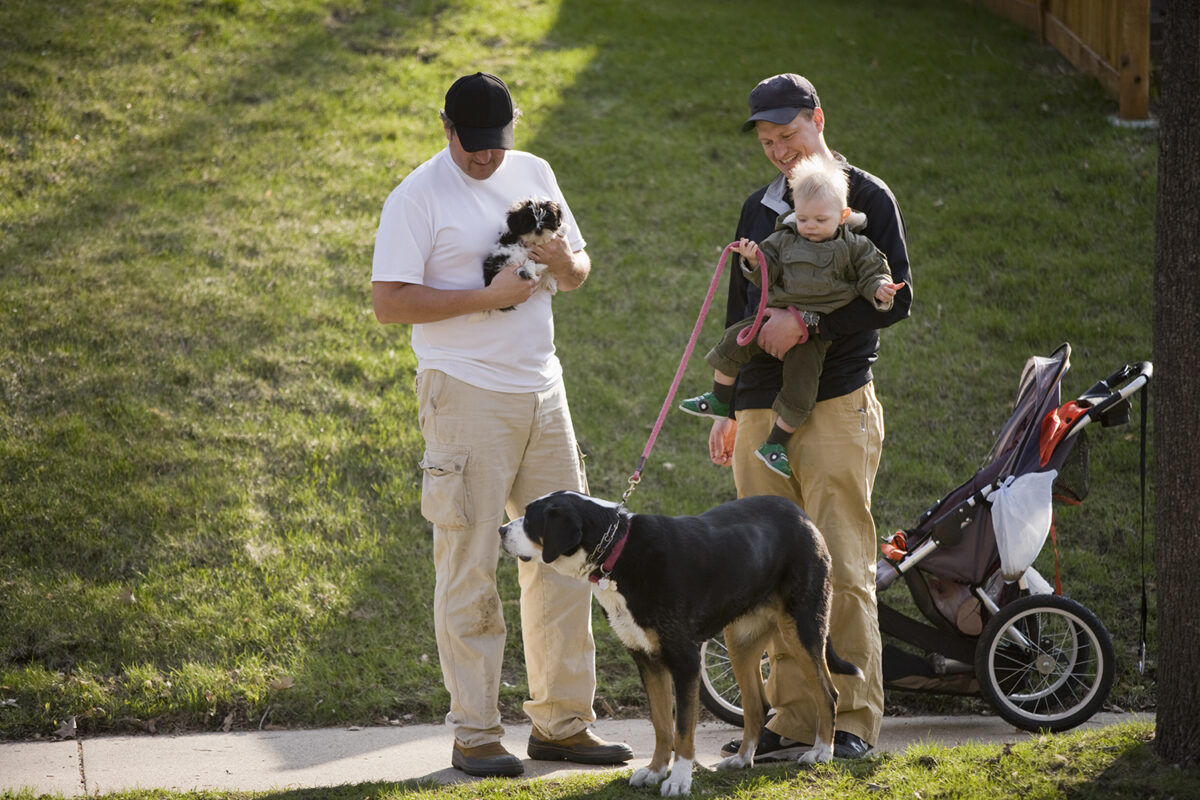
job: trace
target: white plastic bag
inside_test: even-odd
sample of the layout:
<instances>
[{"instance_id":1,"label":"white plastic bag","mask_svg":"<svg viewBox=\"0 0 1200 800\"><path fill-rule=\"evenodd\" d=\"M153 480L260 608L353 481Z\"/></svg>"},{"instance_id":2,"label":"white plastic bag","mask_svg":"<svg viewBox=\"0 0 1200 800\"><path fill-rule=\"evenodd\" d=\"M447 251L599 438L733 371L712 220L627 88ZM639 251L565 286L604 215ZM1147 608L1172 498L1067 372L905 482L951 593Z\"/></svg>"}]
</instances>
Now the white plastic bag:
<instances>
[{"instance_id":1,"label":"white plastic bag","mask_svg":"<svg viewBox=\"0 0 1200 800\"><path fill-rule=\"evenodd\" d=\"M1052 487L1057 474L1056 469L1043 472L1028 473L1016 478L1011 476L997 489L988 496L992 506L993 521L1001 563L1001 575L1007 581L1016 581L1030 567L1040 552L1049 533L1052 513L1051 506Z\"/></svg>"}]
</instances>

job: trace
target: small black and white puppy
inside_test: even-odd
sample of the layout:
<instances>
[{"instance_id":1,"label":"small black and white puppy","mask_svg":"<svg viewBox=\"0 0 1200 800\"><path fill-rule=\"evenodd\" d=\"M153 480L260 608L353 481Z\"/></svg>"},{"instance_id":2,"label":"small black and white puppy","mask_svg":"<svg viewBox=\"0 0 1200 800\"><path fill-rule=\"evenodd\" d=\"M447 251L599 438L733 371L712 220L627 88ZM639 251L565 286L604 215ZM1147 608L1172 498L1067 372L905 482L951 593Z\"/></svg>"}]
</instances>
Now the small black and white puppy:
<instances>
[{"instance_id":1,"label":"small black and white puppy","mask_svg":"<svg viewBox=\"0 0 1200 800\"><path fill-rule=\"evenodd\" d=\"M742 694L745 724L740 752L719 763L718 768L752 767L767 708L759 663L769 638L778 631L789 658L808 660L814 666L818 712L812 749L799 756L802 764L832 760L837 698L832 673L861 675L859 668L837 656L829 640L831 558L821 532L793 501L774 496L755 496L732 501L696 516L678 517L631 513L619 505L573 492L555 492L530 502L523 516L499 528L503 551L524 560L540 560L560 574L594 583L593 592L614 631L635 660L648 695L656 742L650 765L635 771L629 782L637 787L661 782L660 793L666 797L689 794L695 751L701 643L723 629L733 671Z\"/></svg>"},{"instance_id":2,"label":"small black and white puppy","mask_svg":"<svg viewBox=\"0 0 1200 800\"><path fill-rule=\"evenodd\" d=\"M518 273L524 279L535 278L546 291L553 295L557 292L557 283L552 273L542 264L530 260L529 251L532 246L543 243L566 232L562 217L562 209L556 201L531 198L517 202L508 209L505 226L496 244L483 262L483 278L485 286L489 285L498 273L513 262L519 264ZM499 309L504 312L514 310L515 306Z\"/></svg>"}]
</instances>

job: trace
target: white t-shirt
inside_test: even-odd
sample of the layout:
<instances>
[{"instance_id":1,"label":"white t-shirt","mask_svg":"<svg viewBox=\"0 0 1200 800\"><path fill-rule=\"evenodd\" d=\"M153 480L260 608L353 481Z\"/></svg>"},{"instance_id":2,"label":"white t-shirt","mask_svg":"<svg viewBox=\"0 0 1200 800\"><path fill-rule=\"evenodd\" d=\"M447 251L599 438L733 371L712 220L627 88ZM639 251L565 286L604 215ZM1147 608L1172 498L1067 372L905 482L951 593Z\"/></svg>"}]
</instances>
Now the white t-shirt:
<instances>
[{"instance_id":1,"label":"white t-shirt","mask_svg":"<svg viewBox=\"0 0 1200 800\"><path fill-rule=\"evenodd\" d=\"M503 228L508 208L517 201L531 197L555 200L561 205L571 251L583 250L586 244L561 193L550 165L543 159L522 151L508 151L499 169L482 182L467 175L454 163L447 148L414 170L391 192L383 207L374 251L372 280L412 283L439 289L467 289L483 287L482 264ZM551 295L541 290L512 311L460 316L443 321L412 325L412 346L418 360L418 371L436 369L480 388L503 392L543 391L561 378L561 366L555 353Z\"/></svg>"}]
</instances>

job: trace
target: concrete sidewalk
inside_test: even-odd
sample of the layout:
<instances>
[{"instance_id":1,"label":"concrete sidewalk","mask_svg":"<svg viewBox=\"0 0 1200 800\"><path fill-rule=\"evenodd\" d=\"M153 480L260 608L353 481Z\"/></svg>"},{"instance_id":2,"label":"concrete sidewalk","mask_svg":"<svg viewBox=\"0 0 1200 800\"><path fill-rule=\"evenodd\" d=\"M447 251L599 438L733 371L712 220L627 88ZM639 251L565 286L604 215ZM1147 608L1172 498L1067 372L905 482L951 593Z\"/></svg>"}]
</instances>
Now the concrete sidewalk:
<instances>
[{"instance_id":1,"label":"concrete sidewalk","mask_svg":"<svg viewBox=\"0 0 1200 800\"><path fill-rule=\"evenodd\" d=\"M115 736L62 741L0 743L0 793L26 789L38 793L77 797L135 789L258 791L325 787L378 781L395 782L420 778L446 783L474 780L449 766L453 735L448 728L438 725L194 734L181 736ZM1031 736L996 717L970 716L885 717L876 751L898 752L915 743L957 744L1018 742ZM622 771L647 764L653 748L653 731L649 720L601 720L594 728L604 739L627 742L637 755ZM713 722L701 724L697 732L697 763L710 767L720 761L719 747L740 735L740 729ZM610 771L618 769L525 760L526 777L551 776L590 771ZM524 758L529 724L508 726L504 743L510 751ZM1100 713L1082 727L1095 728L1135 720L1153 720L1153 715Z\"/></svg>"}]
</instances>

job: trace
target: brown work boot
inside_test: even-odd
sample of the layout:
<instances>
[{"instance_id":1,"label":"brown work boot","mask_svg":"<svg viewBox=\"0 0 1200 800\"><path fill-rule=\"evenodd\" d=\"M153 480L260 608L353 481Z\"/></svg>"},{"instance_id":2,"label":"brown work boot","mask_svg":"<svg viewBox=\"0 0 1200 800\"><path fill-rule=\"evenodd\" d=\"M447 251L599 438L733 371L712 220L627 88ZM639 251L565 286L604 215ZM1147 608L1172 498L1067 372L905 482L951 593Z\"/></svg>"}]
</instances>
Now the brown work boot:
<instances>
[{"instance_id":1,"label":"brown work boot","mask_svg":"<svg viewBox=\"0 0 1200 800\"><path fill-rule=\"evenodd\" d=\"M633 751L624 743L609 743L601 739L587 728L569 737L558 740L551 739L535 727L530 736L527 749L529 757L536 760L567 761L576 763L608 765L625 763L633 758Z\"/></svg>"},{"instance_id":2,"label":"brown work boot","mask_svg":"<svg viewBox=\"0 0 1200 800\"><path fill-rule=\"evenodd\" d=\"M451 761L452 766L472 776L481 777L513 777L523 775L524 769L521 760L509 752L497 741L474 747L465 747L456 740L454 744Z\"/></svg>"}]
</instances>

